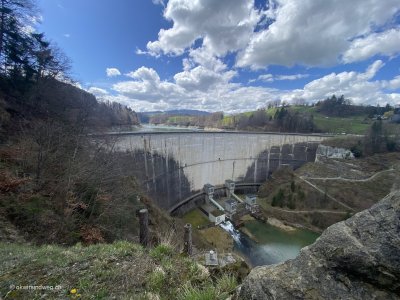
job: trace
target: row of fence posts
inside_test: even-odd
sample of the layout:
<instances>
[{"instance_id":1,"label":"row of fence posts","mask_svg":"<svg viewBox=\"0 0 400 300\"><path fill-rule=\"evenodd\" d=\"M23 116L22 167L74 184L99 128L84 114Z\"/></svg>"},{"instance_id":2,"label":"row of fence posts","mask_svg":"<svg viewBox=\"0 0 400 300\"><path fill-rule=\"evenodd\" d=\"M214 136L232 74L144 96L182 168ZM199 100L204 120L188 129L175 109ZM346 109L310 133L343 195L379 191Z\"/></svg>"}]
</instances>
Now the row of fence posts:
<instances>
[{"instance_id":1,"label":"row of fence posts","mask_svg":"<svg viewBox=\"0 0 400 300\"><path fill-rule=\"evenodd\" d=\"M146 209L143 209L139 210L139 219L140 231L139 238L140 244L144 247L148 247L149 243L149 234L148 223L149 225L148 210ZM188 223L184 226L184 253L190 256L193 252L192 237L192 225Z\"/></svg>"}]
</instances>

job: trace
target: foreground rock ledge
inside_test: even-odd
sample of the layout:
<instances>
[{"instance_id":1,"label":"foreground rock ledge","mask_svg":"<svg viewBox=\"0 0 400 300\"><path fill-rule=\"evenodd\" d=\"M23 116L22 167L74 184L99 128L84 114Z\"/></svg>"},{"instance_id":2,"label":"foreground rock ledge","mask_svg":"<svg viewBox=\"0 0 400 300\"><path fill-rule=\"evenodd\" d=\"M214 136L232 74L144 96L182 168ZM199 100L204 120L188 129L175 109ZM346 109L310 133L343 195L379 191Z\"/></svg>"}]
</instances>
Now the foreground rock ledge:
<instances>
[{"instance_id":1,"label":"foreground rock ledge","mask_svg":"<svg viewBox=\"0 0 400 300\"><path fill-rule=\"evenodd\" d=\"M240 291L239 299L364 299L400 299L400 190L390 194L369 209L356 214L347 220L333 225L326 229L316 242L310 246L303 248L297 258L280 264L255 268L245 280Z\"/></svg>"}]
</instances>

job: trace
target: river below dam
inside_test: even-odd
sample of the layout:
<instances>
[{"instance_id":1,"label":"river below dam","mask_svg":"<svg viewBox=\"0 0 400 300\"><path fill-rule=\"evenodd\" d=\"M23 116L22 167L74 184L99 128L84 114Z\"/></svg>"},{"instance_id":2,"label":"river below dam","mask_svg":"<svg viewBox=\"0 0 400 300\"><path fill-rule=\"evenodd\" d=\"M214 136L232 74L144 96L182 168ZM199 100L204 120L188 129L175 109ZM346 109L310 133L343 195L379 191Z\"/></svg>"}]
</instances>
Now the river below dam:
<instances>
[{"instance_id":1,"label":"river below dam","mask_svg":"<svg viewBox=\"0 0 400 300\"><path fill-rule=\"evenodd\" d=\"M303 229L297 229L293 231L287 231L277 228L277 227L254 220L246 222L244 226L253 237L253 239L233 227L232 223L228 221L220 225L221 227L231 235L234 241L234 250L244 257L249 264L253 267L263 265L269 265L279 263L296 257L299 253L301 248L311 244L318 238L319 234Z\"/></svg>"}]
</instances>

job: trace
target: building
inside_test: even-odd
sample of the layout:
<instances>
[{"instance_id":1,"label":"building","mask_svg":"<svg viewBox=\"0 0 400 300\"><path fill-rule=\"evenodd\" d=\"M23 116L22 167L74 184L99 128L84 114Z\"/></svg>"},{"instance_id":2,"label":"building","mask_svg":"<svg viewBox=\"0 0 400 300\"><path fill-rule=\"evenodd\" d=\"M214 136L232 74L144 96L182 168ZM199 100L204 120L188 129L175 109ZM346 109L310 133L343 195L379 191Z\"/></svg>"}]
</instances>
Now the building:
<instances>
[{"instance_id":1,"label":"building","mask_svg":"<svg viewBox=\"0 0 400 300\"><path fill-rule=\"evenodd\" d=\"M238 205L237 201L233 200L234 199L230 199L225 201L225 207L226 217L230 219L231 219L234 214L236 213L237 209L237 205Z\"/></svg>"},{"instance_id":2,"label":"building","mask_svg":"<svg viewBox=\"0 0 400 300\"><path fill-rule=\"evenodd\" d=\"M210 184L205 184L203 188L204 192L208 195L211 195L211 197L214 193L214 186Z\"/></svg>"},{"instance_id":3,"label":"building","mask_svg":"<svg viewBox=\"0 0 400 300\"><path fill-rule=\"evenodd\" d=\"M212 250L208 252L206 252L205 257L205 264L208 266L218 266L218 257L217 252L216 252Z\"/></svg>"},{"instance_id":4,"label":"building","mask_svg":"<svg viewBox=\"0 0 400 300\"><path fill-rule=\"evenodd\" d=\"M221 223L225 222L225 213L222 211L218 209L216 209L208 213L209 220L215 224L215 225L219 225Z\"/></svg>"},{"instance_id":5,"label":"building","mask_svg":"<svg viewBox=\"0 0 400 300\"><path fill-rule=\"evenodd\" d=\"M246 205L246 209L253 213L257 211L257 207L258 208L256 199L257 199L256 195L246 195L245 200Z\"/></svg>"},{"instance_id":6,"label":"building","mask_svg":"<svg viewBox=\"0 0 400 300\"><path fill-rule=\"evenodd\" d=\"M209 184L205 184L203 188L203 192L204 191L206 195L205 199L206 197L206 203L212 202L213 195L215 190L215 187L213 185Z\"/></svg>"},{"instance_id":7,"label":"building","mask_svg":"<svg viewBox=\"0 0 400 300\"><path fill-rule=\"evenodd\" d=\"M225 187L227 192L226 194L228 198L231 198L232 193L234 193L235 189L235 182L231 180L226 180L225 183Z\"/></svg>"}]
</instances>

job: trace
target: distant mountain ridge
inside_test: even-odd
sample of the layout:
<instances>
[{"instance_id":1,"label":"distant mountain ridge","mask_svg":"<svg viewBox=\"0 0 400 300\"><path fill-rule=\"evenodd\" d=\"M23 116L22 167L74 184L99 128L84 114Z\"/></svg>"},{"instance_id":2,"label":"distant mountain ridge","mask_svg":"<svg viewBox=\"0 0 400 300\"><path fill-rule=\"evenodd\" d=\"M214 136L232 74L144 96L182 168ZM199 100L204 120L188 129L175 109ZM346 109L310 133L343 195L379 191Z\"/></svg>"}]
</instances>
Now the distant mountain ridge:
<instances>
[{"instance_id":1,"label":"distant mountain ridge","mask_svg":"<svg viewBox=\"0 0 400 300\"><path fill-rule=\"evenodd\" d=\"M197 110L185 109L179 109L175 110L159 111L138 112L138 114L145 115L166 114L181 115L194 115L192 116L201 115L207 115L211 114L210 112Z\"/></svg>"},{"instance_id":2,"label":"distant mountain ridge","mask_svg":"<svg viewBox=\"0 0 400 300\"><path fill-rule=\"evenodd\" d=\"M175 110L159 111L139 112L137 113L141 123L148 123L151 117L154 116L158 115L171 116L207 116L211 114L210 112L188 109L179 109Z\"/></svg>"}]
</instances>

